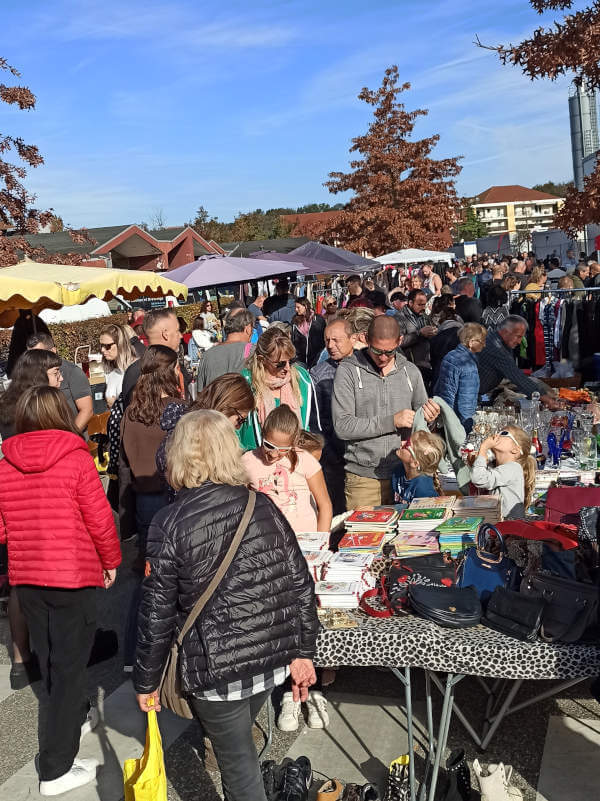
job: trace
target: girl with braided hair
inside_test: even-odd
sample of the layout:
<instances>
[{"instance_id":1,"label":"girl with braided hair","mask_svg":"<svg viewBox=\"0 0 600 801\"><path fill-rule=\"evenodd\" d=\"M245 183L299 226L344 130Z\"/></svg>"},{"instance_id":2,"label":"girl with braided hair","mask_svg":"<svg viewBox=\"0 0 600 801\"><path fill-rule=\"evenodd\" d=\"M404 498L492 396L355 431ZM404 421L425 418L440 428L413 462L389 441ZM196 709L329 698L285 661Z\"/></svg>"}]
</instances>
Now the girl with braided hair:
<instances>
[{"instance_id":1,"label":"girl with braided hair","mask_svg":"<svg viewBox=\"0 0 600 801\"><path fill-rule=\"evenodd\" d=\"M414 498L433 497L443 494L438 473L438 468L445 451L445 444L439 436L427 431L415 431L397 452L400 463L392 475L392 489L396 503L404 502L409 504Z\"/></svg>"}]
</instances>

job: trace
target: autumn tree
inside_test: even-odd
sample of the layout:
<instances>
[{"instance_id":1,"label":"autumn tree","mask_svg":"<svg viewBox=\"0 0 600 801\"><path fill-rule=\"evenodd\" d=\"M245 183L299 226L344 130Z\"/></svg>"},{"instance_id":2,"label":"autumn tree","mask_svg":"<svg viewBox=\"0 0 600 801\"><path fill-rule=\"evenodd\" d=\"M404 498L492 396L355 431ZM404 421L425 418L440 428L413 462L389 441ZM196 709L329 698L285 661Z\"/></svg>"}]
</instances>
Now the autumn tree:
<instances>
[{"instance_id":1,"label":"autumn tree","mask_svg":"<svg viewBox=\"0 0 600 801\"><path fill-rule=\"evenodd\" d=\"M350 152L360 156L350 162L350 172L331 172L325 186L333 193L352 191L353 195L343 211L328 224L315 225L311 235L338 242L355 252L365 251L375 256L397 249L411 247L435 249L448 247L451 243L451 230L459 210L454 180L461 170L457 158L433 159L430 154L440 139L438 134L418 141L411 138L417 119L429 113L422 109L407 111L397 96L411 87L409 83L398 85L399 77L398 66L392 66L386 70L381 87L374 91L364 87L357 98L373 107L373 119L366 134L353 138Z\"/></svg>"},{"instance_id":2,"label":"autumn tree","mask_svg":"<svg viewBox=\"0 0 600 801\"><path fill-rule=\"evenodd\" d=\"M487 235L487 227L483 221L479 219L473 206L469 204L463 212L463 220L457 225L459 238L465 241L471 241Z\"/></svg>"},{"instance_id":3,"label":"autumn tree","mask_svg":"<svg viewBox=\"0 0 600 801\"><path fill-rule=\"evenodd\" d=\"M596 0L587 7L574 13L568 14L548 28L540 27L534 31L532 37L517 44L494 46L483 45L477 38L477 44L497 52L502 63L520 67L523 73L532 80L543 78L554 80L563 75L573 76L574 85L584 85L591 89L600 89L600 61L598 47L600 24L600 0ZM596 164L596 170L585 178L583 190L579 191L573 186L568 189L565 202L554 218L554 223L572 237L588 223L600 223L600 164ZM530 5L540 14L550 10L569 11L573 5L573 0L530 0Z\"/></svg>"},{"instance_id":4,"label":"autumn tree","mask_svg":"<svg viewBox=\"0 0 600 801\"><path fill-rule=\"evenodd\" d=\"M54 214L52 209L41 211L34 207L35 197L27 191L23 183L27 173L27 167L36 168L45 162L37 147L26 143L19 137L0 133L0 267L17 263L23 254L38 261L80 264L83 257L79 254L49 254L42 248L33 246L25 239L25 235L38 233L45 226L55 227L60 219ZM20 110L27 111L34 109L36 98L26 86L8 86L0 81L0 101L12 105L16 105ZM14 77L20 77L20 73L4 59L0 57L0 70L8 73ZM84 231L71 231L71 235L75 243L91 242ZM11 152L15 157L16 164L6 160L1 156Z\"/></svg>"}]
</instances>

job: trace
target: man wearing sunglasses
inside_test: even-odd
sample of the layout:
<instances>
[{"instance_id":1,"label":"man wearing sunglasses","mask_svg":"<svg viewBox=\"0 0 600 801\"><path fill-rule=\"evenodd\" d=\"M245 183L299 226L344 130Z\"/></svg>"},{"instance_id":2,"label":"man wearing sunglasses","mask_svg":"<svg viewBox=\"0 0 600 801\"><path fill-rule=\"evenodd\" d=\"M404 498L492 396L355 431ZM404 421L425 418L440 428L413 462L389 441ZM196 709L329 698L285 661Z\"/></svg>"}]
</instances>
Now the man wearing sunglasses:
<instances>
[{"instance_id":1,"label":"man wearing sunglasses","mask_svg":"<svg viewBox=\"0 0 600 801\"><path fill-rule=\"evenodd\" d=\"M345 444L345 493L347 510L362 506L375 506L393 503L391 476L397 463L396 450L402 447L411 430L416 410L423 406L426 422L433 422L440 413L439 406L428 398L419 368L405 358L400 349L402 338L399 325L395 318L384 315L374 318L367 335L367 348L346 358L339 364L334 381L332 400L332 416L335 433Z\"/></svg>"}]
</instances>

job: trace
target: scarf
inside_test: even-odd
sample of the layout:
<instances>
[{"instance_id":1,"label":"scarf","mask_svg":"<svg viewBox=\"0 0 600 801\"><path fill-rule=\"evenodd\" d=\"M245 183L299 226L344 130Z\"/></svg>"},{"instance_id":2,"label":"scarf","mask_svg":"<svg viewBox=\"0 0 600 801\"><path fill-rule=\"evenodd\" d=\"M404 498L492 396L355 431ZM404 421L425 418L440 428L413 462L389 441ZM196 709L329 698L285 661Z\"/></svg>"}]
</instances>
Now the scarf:
<instances>
[{"instance_id":1,"label":"scarf","mask_svg":"<svg viewBox=\"0 0 600 801\"><path fill-rule=\"evenodd\" d=\"M273 390L281 390L280 403L288 405L297 416L302 425L302 421L299 404L293 390L290 371L289 375L284 378L265 376L265 380L268 392L261 395L257 408L258 417L261 427L270 412L275 408L275 400L272 393Z\"/></svg>"},{"instance_id":2,"label":"scarf","mask_svg":"<svg viewBox=\"0 0 600 801\"><path fill-rule=\"evenodd\" d=\"M300 316L297 318L296 327L299 332L305 337L308 338L308 336L312 319L312 313L307 316Z\"/></svg>"}]
</instances>

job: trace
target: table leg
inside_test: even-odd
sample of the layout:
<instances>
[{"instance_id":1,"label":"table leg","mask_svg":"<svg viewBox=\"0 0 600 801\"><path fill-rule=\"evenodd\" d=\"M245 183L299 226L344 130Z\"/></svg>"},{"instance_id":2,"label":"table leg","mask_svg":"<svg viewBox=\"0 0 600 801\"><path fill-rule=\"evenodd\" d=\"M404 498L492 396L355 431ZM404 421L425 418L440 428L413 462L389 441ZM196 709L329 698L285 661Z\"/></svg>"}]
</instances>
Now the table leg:
<instances>
[{"instance_id":1,"label":"table leg","mask_svg":"<svg viewBox=\"0 0 600 801\"><path fill-rule=\"evenodd\" d=\"M435 757L435 745L433 731L432 692L431 694L431 672L425 669L426 713L428 744L428 752L424 770L423 780L421 784L419 796L419 801L425 801L430 768L433 764Z\"/></svg>"},{"instance_id":2,"label":"table leg","mask_svg":"<svg viewBox=\"0 0 600 801\"><path fill-rule=\"evenodd\" d=\"M453 707L454 689L455 685L465 677L460 674L447 673L446 684L438 737L435 758L429 791L428 801L434 801L435 796L440 765L445 749L448 736Z\"/></svg>"},{"instance_id":3,"label":"table leg","mask_svg":"<svg viewBox=\"0 0 600 801\"><path fill-rule=\"evenodd\" d=\"M400 680L404 687L405 693L405 710L407 722L408 749L409 761L409 771L410 801L416 801L415 773L414 758L414 733L412 709L411 675L409 666L404 667L404 675L399 669L391 668L394 675Z\"/></svg>"},{"instance_id":4,"label":"table leg","mask_svg":"<svg viewBox=\"0 0 600 801\"><path fill-rule=\"evenodd\" d=\"M481 742L481 749L485 751L495 732L505 716L515 696L519 690L522 684L522 680L515 680L497 714L490 720L491 724L484 736Z\"/></svg>"}]
</instances>

